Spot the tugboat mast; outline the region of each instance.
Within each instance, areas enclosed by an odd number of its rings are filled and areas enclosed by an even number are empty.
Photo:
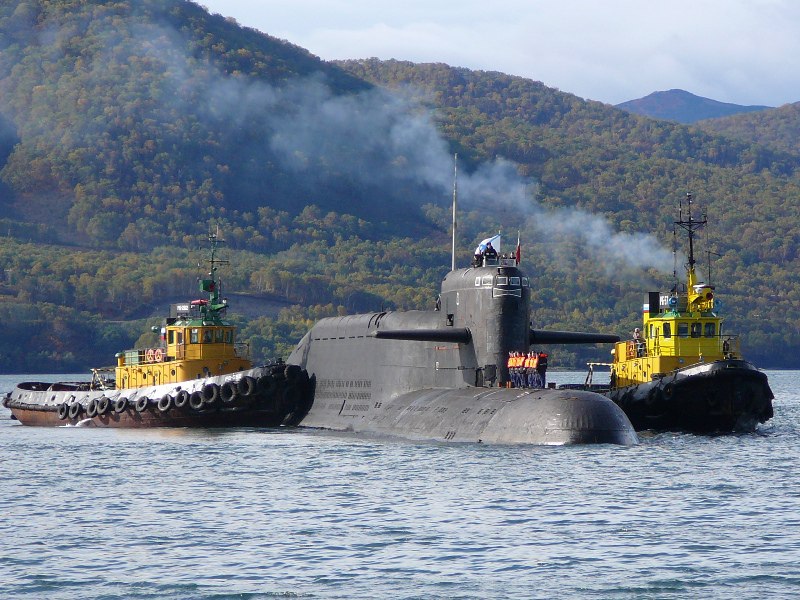
[[[210,244],[210,257],[207,262],[211,265],[208,275],[209,278],[201,280],[200,285],[201,290],[209,293],[208,306],[201,305],[201,311],[204,315],[213,315],[227,306],[225,301],[220,302],[221,285],[217,280],[216,273],[217,269],[217,265],[228,264],[229,261],[217,259],[216,256],[217,249],[219,244],[226,243],[221,238],[220,240],[218,231],[215,233],[209,233],[208,237]]]
[[[707,219],[705,214],[703,214],[702,220],[693,219],[691,209],[692,209],[693,195],[687,191],[686,197],[688,205],[687,210],[687,219],[683,220],[683,215],[682,202],[679,206],[679,220],[673,223],[688,232],[689,247],[688,264],[689,286],[695,285],[695,263],[693,242],[695,232],[703,228],[707,223]]]

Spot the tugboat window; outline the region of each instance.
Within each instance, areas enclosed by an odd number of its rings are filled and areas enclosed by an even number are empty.
[[[190,343],[195,344],[199,342],[199,330],[197,329],[191,329],[190,334]]]
[[[497,279],[497,285],[508,285],[508,278],[504,276],[498,276]]]
[[[670,323],[664,323],[663,328],[663,334],[664,338],[670,338],[671,336],[671,327]]]
[[[203,338],[203,342],[206,343],[211,343],[213,340],[213,334],[211,330],[209,329],[205,329],[207,330],[204,330]]]
[[[479,276],[475,278],[475,286],[480,286],[481,284],[481,276],[480,278]]]
[[[233,343],[233,331],[229,329],[225,331],[225,342],[231,344],[229,343]]]
[[[218,343],[222,343],[224,339],[224,330],[220,329],[216,329],[216,334],[215,341]]]
[[[528,277],[523,277],[522,279],[522,283],[523,287],[529,287],[529,282]]]
[[[174,344],[174,333],[176,333],[172,330],[169,330],[168,333],[168,344]]]
[[[179,344],[179,345],[184,343],[184,338],[183,331],[178,331],[177,334],[177,344]]]
[[[492,276],[484,276],[482,280],[482,284],[485,285],[490,286],[492,283]]]
[[[713,323],[706,323],[705,325],[704,336],[708,338],[712,338],[715,337],[715,324]]]
[[[678,327],[677,332],[678,337],[685,338],[689,336],[689,330],[688,323],[678,323]]]
[[[702,324],[700,323],[692,323],[691,326],[691,337],[694,338],[698,338],[701,336]]]
[[[511,277],[510,280],[510,285],[515,286],[519,286],[520,284],[520,278],[518,277]]]

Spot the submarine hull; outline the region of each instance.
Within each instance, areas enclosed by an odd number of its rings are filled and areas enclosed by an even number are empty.
[[[624,413],[609,399],[594,393],[576,390],[567,391],[550,389],[528,390],[489,388],[433,389],[418,390],[387,399],[368,402],[356,399],[315,401],[310,411],[300,424],[305,426],[402,437],[407,439],[500,444],[523,444],[554,445],[600,443],[631,445],[638,441]]]
[[[507,388],[509,353],[527,351],[533,338],[560,343],[594,343],[608,341],[606,335],[565,332],[538,332],[530,329],[530,282],[513,262],[452,271],[445,276],[436,310],[373,313],[321,319],[306,334],[286,361],[307,372],[313,384],[313,401],[306,414],[297,413],[290,423],[311,427],[447,442],[554,445],[590,443],[636,444],[637,436],[623,411],[609,399],[593,392],[552,389],[526,390]]]

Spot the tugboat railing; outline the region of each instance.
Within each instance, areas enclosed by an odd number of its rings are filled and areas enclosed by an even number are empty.
[[[176,356],[168,356],[166,348],[158,347],[129,350],[124,351],[121,355],[122,360],[120,366],[131,366],[169,362],[176,360],[184,360],[188,358],[188,345],[178,345],[175,349]],[[237,342],[233,344],[233,355],[238,358],[249,359],[250,351],[249,344],[242,342]],[[215,348],[231,346],[231,344],[214,344]],[[223,349],[223,354],[226,354]]]
[[[644,339],[639,342],[643,349],[638,358],[646,357],[683,356],[701,356],[705,354],[712,354],[721,355],[727,358],[735,358],[741,356],[741,340],[738,335],[719,335],[712,337],[684,337],[674,336],[667,338],[659,336]],[[627,358],[636,358],[636,342],[630,340],[625,343]]]

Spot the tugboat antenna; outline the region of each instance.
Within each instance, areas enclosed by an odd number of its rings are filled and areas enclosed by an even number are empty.
[[[451,271],[454,271],[456,267],[456,236],[457,222],[456,218],[457,198],[457,164],[458,154],[454,153],[454,172],[453,191],[452,214],[452,241],[451,264]]]
[[[208,274],[209,279],[201,281],[201,290],[210,292],[210,303],[215,306],[218,304],[221,290],[216,277],[217,265],[230,263],[229,261],[216,258],[216,252],[219,244],[226,243],[220,237],[218,226],[217,231],[213,233],[208,233],[208,239],[210,243],[210,257],[208,260],[210,267]]]
[[[677,291],[678,278],[677,275],[677,233],[675,225],[673,223],[673,251],[672,249],[673,257],[673,277],[675,281],[675,291]]]
[[[686,196],[688,204],[687,213],[687,220],[683,219],[682,203],[679,207],[679,220],[674,223],[688,232],[689,244],[689,250],[688,265],[690,270],[694,269],[695,262],[694,255],[694,237],[695,231],[703,228],[707,223],[707,219],[704,213],[702,220],[693,220],[691,211],[693,198],[692,194],[687,192]]]

